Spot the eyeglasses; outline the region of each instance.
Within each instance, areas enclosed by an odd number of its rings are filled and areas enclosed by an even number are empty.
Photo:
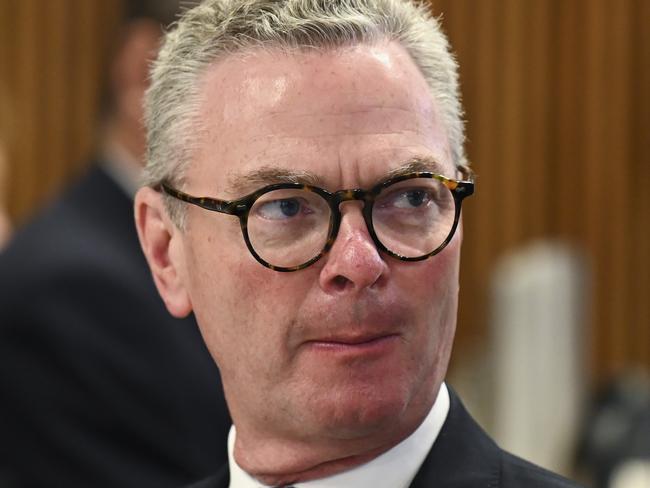
[[[304,269],[318,260],[331,248],[336,238],[342,218],[339,206],[344,202],[358,200],[365,202],[362,211],[368,231],[378,249],[399,260],[408,261],[424,260],[442,251],[451,240],[458,226],[463,198],[474,193],[474,183],[470,181],[458,181],[430,172],[413,172],[383,181],[369,190],[357,189],[341,190],[333,193],[318,187],[297,183],[281,183],[268,185],[242,198],[229,201],[206,197],[195,197],[162,183],[161,188],[170,196],[205,209],[239,217],[241,228],[246,245],[256,260],[264,266],[277,271],[286,272]]]

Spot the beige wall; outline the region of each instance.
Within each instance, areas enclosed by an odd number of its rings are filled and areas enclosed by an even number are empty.
[[[643,0],[438,0],[433,9],[444,14],[444,23],[460,60],[469,132],[468,153],[479,175],[477,193],[465,206],[465,236],[458,355],[486,339],[487,285],[494,261],[511,249],[540,237],[563,238],[585,252],[593,269],[593,300],[589,314],[589,366],[593,378],[600,382],[625,367],[650,364],[650,160],[648,155],[650,119],[650,2]],[[118,8],[118,0],[0,0],[0,78],[9,88],[18,135],[11,146],[10,213],[19,223],[81,168],[91,147],[101,68]]]

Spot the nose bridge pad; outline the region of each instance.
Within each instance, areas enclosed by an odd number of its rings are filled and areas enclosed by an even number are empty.
[[[345,190],[341,190],[335,193],[335,202],[338,209],[341,205],[346,202],[361,201],[365,205],[366,196],[366,192],[361,189],[349,189]]]
[[[365,199],[365,192],[360,189],[351,189],[347,190],[342,190],[337,193],[337,207],[339,212],[341,223],[344,216],[341,210],[341,206],[346,203],[353,203],[360,202],[359,206],[361,213],[365,221],[365,208],[366,204]],[[367,227],[368,223],[365,222]]]
[[[363,190],[347,190],[338,193],[336,202],[337,218],[335,222],[336,228],[330,243],[330,251],[335,251],[329,255],[321,276],[321,284],[325,289],[338,291],[366,289],[376,284],[387,269],[380,248],[377,244],[371,228],[371,224],[368,220],[373,201]],[[343,236],[340,231],[344,220],[344,215],[341,211],[345,202],[355,208],[347,209],[345,214],[347,218]]]
[[[370,216],[369,212],[368,197],[365,191],[361,189],[352,189],[348,190],[342,190],[336,193],[337,200],[336,204],[339,216],[335,231],[337,231],[333,234],[329,244],[330,249],[333,245],[338,236],[344,216],[341,207],[344,203],[349,203],[353,204],[359,201],[359,209],[366,229],[367,235],[375,248],[377,243],[374,240],[373,234],[369,220]]]

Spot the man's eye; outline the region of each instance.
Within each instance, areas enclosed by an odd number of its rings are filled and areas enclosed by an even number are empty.
[[[391,200],[392,206],[402,209],[408,209],[420,207],[428,203],[433,199],[429,192],[423,189],[414,189],[400,192],[395,194]]]
[[[285,220],[296,216],[301,213],[310,213],[309,208],[306,203],[297,198],[290,198],[286,199],[282,199],[265,202],[258,207],[256,213],[262,218],[270,220]]]

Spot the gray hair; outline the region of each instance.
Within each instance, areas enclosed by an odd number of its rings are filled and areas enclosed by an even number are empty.
[[[148,150],[144,184],[155,186],[166,180],[180,185],[185,168],[190,164],[196,142],[199,105],[200,101],[199,82],[202,75],[214,62],[231,54],[258,47],[275,47],[283,49],[333,48],[381,42],[385,40],[398,42],[410,55],[421,71],[428,84],[446,130],[454,163],[460,168],[466,165],[464,146],[464,123],[458,85],[457,65],[439,24],[425,5],[408,0],[206,0],[200,5],[187,11],[167,35],[151,74],[151,85],[145,100],[145,118],[148,131]],[[179,202],[167,197],[166,205],[171,217],[179,227],[183,227],[183,213]]]

